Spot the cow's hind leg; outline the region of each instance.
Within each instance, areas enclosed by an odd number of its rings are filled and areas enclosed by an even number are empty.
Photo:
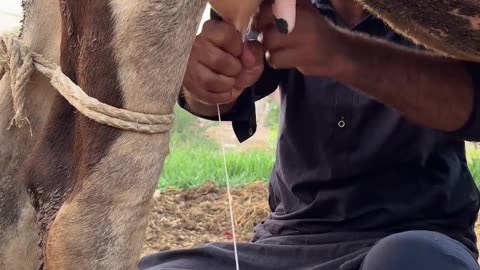
[[[39,250],[37,245],[38,241],[35,214],[28,197],[23,184],[19,178],[10,176],[1,176],[0,181],[1,185],[0,190],[0,269],[11,270],[35,270],[39,263]]]
[[[24,177],[26,172],[25,161],[31,152],[34,144],[44,126],[53,101],[53,90],[48,80],[38,72],[34,72],[26,88],[25,96],[26,100],[25,107],[31,126],[20,128],[13,126],[9,129],[10,124],[14,114],[13,109],[9,77],[5,76],[0,81],[0,218],[0,270],[35,270],[40,263],[40,250],[38,246],[39,240],[35,212],[31,204],[24,181]],[[60,28],[60,13],[57,0],[24,0],[24,17],[21,38],[22,42],[34,51],[55,62],[59,60]]]

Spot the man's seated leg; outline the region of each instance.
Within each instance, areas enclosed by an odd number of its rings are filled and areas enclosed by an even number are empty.
[[[374,244],[375,240],[355,241],[351,242],[347,241],[338,244],[327,241],[330,237],[326,236],[305,235],[297,236],[274,237],[252,243],[238,243],[238,250],[241,270],[311,270],[316,269],[335,270],[339,269],[358,270],[363,258],[362,254],[367,252],[369,243]],[[198,248],[181,250],[163,251],[143,258],[139,265],[139,270],[202,270],[235,269],[235,258],[232,243],[213,243]],[[314,242],[321,239],[317,242],[329,242],[324,244]]]
[[[439,233],[427,231],[409,231],[392,235],[381,240],[368,252],[363,263],[361,270],[454,270],[480,270],[480,267],[472,254],[463,244],[445,235]]]
[[[235,263],[235,259],[233,250],[230,250],[230,245],[221,246],[211,245],[208,245],[197,248],[165,251],[150,255],[142,258],[139,265],[139,270],[168,270],[172,269],[181,270],[190,270],[225,269],[229,268],[234,269]]]
[[[235,269],[235,256],[232,243],[212,243],[197,248],[167,251],[161,252],[144,257],[139,264],[139,270],[205,270],[228,269]],[[321,256],[314,256],[315,252],[318,248],[314,246],[292,245],[259,244],[247,243],[239,243],[238,246],[240,269],[245,270],[308,270],[313,269],[313,265],[320,264]]]

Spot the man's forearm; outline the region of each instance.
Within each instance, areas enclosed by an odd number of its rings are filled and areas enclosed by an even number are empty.
[[[472,81],[464,65],[460,62],[422,52],[404,49],[379,40],[348,34],[344,34],[345,41],[342,46],[347,46],[344,67],[335,77],[340,81],[353,87],[379,101],[399,111],[409,120],[425,127],[446,131],[454,131],[462,127],[468,120],[473,109],[473,88]]]

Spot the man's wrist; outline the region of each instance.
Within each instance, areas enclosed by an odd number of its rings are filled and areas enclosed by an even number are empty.
[[[183,99],[184,103],[183,105],[186,110],[196,115],[208,117],[212,117],[218,115],[217,105],[213,105],[207,104],[201,101],[190,94],[188,90],[182,87],[180,94]],[[236,100],[227,104],[220,104],[220,114],[224,114],[232,111],[236,103]]]
[[[345,83],[349,83],[353,80],[359,75],[358,72],[362,70],[361,66],[362,66],[361,62],[364,61],[358,57],[362,57],[358,52],[358,48],[359,42],[362,42],[363,37],[356,36],[350,32],[339,30],[337,36],[337,41],[338,47],[337,51],[333,56],[331,67],[329,71],[329,76]],[[368,55],[369,50],[361,52],[361,54]]]
[[[316,66],[315,71],[312,75],[322,77],[328,77],[343,81],[347,80],[353,77],[354,73],[358,71],[359,64],[359,60],[357,56],[357,48],[358,44],[356,44],[358,37],[353,37],[352,33],[342,30],[337,28],[331,30],[335,32],[328,37],[334,39],[333,44],[337,44],[335,49],[329,57],[327,62],[321,59]]]

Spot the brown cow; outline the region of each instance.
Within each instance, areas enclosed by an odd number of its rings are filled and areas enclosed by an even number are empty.
[[[2,145],[0,152],[1,181],[0,198],[0,244],[0,269],[34,269],[41,266],[50,269],[70,269],[74,264],[76,269],[135,269],[138,261],[150,203],[168,150],[169,133],[150,135],[122,130],[99,124],[80,114],[53,89],[42,75],[35,72],[28,87],[26,106],[33,133],[31,138],[28,128],[7,130],[13,116],[8,78],[3,78],[0,87],[2,92],[0,126],[0,138]],[[21,40],[35,51],[61,65],[63,71],[89,95],[112,106],[153,114],[167,114],[172,112],[180,87],[189,53],[206,1],[94,0],[24,0],[25,17]],[[28,200],[27,189],[35,211],[39,228],[39,239],[36,234],[33,210]],[[37,246],[38,238],[42,247],[44,260],[39,261]]]

